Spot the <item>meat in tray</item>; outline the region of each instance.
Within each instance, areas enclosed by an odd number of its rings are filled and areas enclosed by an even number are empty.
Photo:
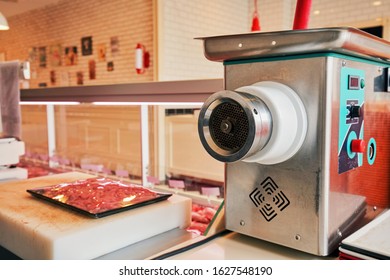
[[[98,218],[157,202],[167,199],[171,194],[155,192],[139,185],[129,184],[107,178],[90,178],[66,183],[61,183],[56,185],[26,190],[31,194],[36,197],[65,207],[74,210],[91,217]]]

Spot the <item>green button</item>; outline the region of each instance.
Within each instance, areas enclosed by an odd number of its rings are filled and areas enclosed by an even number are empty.
[[[362,78],[360,81],[360,86],[362,90],[365,86],[365,80]]]

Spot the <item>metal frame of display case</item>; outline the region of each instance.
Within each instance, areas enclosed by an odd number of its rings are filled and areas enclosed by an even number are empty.
[[[171,81],[124,84],[84,86],[58,87],[47,88],[25,89],[21,90],[21,101],[26,102],[81,102],[85,103],[100,102],[124,102],[147,103],[166,103],[189,102],[203,102],[210,94],[223,89],[223,79],[209,79],[205,80]]]

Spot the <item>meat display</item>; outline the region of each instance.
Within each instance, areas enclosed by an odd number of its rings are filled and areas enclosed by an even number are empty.
[[[213,207],[209,206],[204,206],[196,204],[193,204],[192,209],[191,217],[192,217],[191,225],[187,228],[187,231],[193,232],[197,234],[204,234],[207,229],[208,226],[216,213],[217,210]]]
[[[61,168],[51,168],[46,164],[34,162],[22,159],[17,165],[17,167],[27,169],[28,173],[28,178],[32,178],[50,175],[52,174],[56,174],[65,172],[66,171],[59,169]]]
[[[89,179],[79,180],[68,183],[63,183],[47,187],[27,190],[30,193],[36,196],[61,205],[70,207],[75,210],[78,210],[96,217],[100,217],[115,213],[120,211],[163,200],[168,198],[171,194],[158,193],[137,185],[125,183],[107,178],[91,178]]]

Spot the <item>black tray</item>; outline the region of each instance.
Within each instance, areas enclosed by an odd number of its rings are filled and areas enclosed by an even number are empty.
[[[172,194],[156,192],[143,187],[131,184],[126,184],[122,182],[111,180],[104,178],[90,178],[92,179],[80,180],[68,183],[61,184],[43,187],[31,189],[29,189],[26,191],[35,197],[63,207],[69,209],[73,210],[84,215],[94,218],[99,218],[125,211],[144,206],[158,202],[163,201],[169,198]],[[71,202],[58,200],[52,197],[47,194],[48,191],[52,191],[56,189],[60,189],[64,187],[68,187],[68,191],[71,187],[74,190],[80,189],[80,182],[93,182],[98,185],[99,181],[97,180],[104,180],[105,183],[109,182],[121,184],[117,189],[130,190],[127,188],[131,188],[147,192],[149,195],[153,195],[153,197],[137,198],[137,202],[133,203],[129,202],[124,205],[118,205],[110,209],[104,209],[100,211],[95,209],[91,210],[75,205]],[[98,192],[105,194],[105,186],[100,186],[101,188]],[[83,202],[85,200],[79,197],[79,202]],[[116,203],[120,204],[121,201],[119,197]]]

